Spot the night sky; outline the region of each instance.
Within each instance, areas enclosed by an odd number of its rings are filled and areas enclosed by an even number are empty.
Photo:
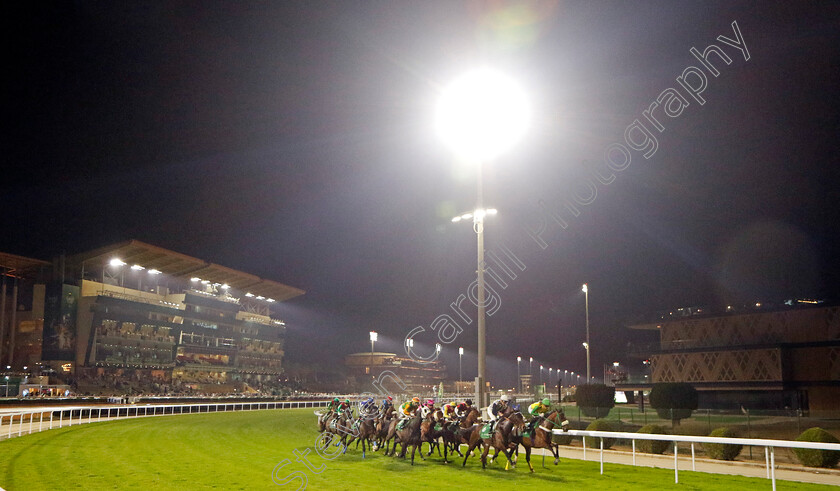
[[[305,289],[306,295],[275,308],[289,327],[288,360],[323,362],[369,348],[368,330],[379,331],[377,350],[396,351],[412,327],[427,326],[464,292],[475,276],[475,236],[469,224],[449,222],[451,217],[474,208],[476,172],[458,163],[433,131],[434,106],[442,87],[469,68],[491,65],[518,80],[530,95],[534,114],[530,131],[516,147],[484,167],[485,203],[500,209],[485,228],[488,251],[507,246],[526,268],[500,292],[501,306],[488,320],[489,378],[513,385],[517,354],[556,369],[585,370],[583,282],[589,283],[594,375],[614,359],[639,365],[625,355],[627,341],[645,342],[625,326],[675,307],[777,302],[790,298],[838,299],[838,91],[840,76],[840,5],[836,2],[304,2],[17,2],[3,7],[3,174],[0,207],[1,251],[47,259],[133,238]],[[632,148],[630,163],[609,182],[604,154],[636,119],[652,132],[658,146],[649,158]],[[677,118],[660,114],[661,132],[642,115],[667,88],[676,89],[688,103]],[[464,378],[475,375],[475,323],[441,353],[456,376],[459,346],[465,346]],[[703,69],[708,79],[701,106],[676,80],[689,65]],[[710,54],[720,76],[712,76],[689,51],[717,44],[732,60],[731,65]],[[717,38],[735,39],[734,20],[750,56]],[[546,222],[543,249],[527,234]],[[432,336],[417,335],[418,350],[430,348]],[[594,200],[586,183],[595,183]]]

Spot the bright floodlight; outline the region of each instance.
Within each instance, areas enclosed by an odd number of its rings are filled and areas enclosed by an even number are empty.
[[[463,355],[464,354],[464,350],[463,347],[459,347],[459,355]]]
[[[374,331],[370,331],[369,336],[370,334],[370,340],[374,342],[377,341],[378,337],[378,333]]]
[[[462,157],[480,162],[493,158],[518,142],[528,128],[531,112],[526,95],[509,77],[485,67],[468,73],[451,83],[443,92],[438,104],[436,118],[437,131],[443,141]]]
[[[582,287],[582,292],[587,293],[588,291],[588,286],[587,284],[583,284]]]
[[[110,260],[109,264],[113,267],[117,267],[126,265],[126,263],[118,258],[115,258]]]
[[[136,264],[131,266],[131,269],[136,271],[143,270],[146,268],[140,265]]]

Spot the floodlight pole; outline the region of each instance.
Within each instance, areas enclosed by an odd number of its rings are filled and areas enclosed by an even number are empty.
[[[590,382],[590,351],[591,347],[590,338],[589,315],[588,292],[588,285],[584,283],[582,289],[585,294],[585,302],[586,324],[586,350],[587,372],[587,384],[591,383]]]
[[[486,363],[485,304],[484,260],[484,244],[483,221],[485,216],[483,208],[482,166],[479,162],[478,169],[477,204],[474,216],[474,229],[477,235],[477,296],[478,306],[477,319],[478,341],[478,376],[476,380],[476,394],[479,407],[485,406],[489,403],[485,399]]]

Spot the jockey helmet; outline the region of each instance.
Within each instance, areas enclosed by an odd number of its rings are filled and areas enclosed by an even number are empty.
[[[420,401],[419,397],[414,397],[411,402],[414,404],[420,404],[421,401]]]
[[[434,406],[434,401],[430,399],[428,401],[427,399],[426,405],[431,407]]]
[[[472,406],[473,402],[471,399],[467,399],[465,402],[466,405],[468,406]]]
[[[505,394],[500,397],[500,400],[506,402],[510,401],[510,397]]]
[[[346,399],[345,402],[346,404],[350,404],[352,402],[348,399]]]
[[[546,406],[550,406],[551,404],[551,402],[549,398],[544,398],[541,402],[542,404]]]
[[[465,409],[466,409],[467,406],[466,403],[462,402],[458,404],[457,407],[462,410]]]
[[[337,402],[336,403],[340,402],[340,399],[337,397],[336,396],[333,400],[333,402]]]

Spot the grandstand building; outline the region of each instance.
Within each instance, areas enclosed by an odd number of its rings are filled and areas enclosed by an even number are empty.
[[[822,414],[837,414],[840,397],[840,306],[801,306],[777,310],[664,318],[655,322],[633,325],[632,329],[656,331],[660,339],[657,347],[644,354],[650,362],[650,382],[688,382],[698,389],[702,407],[762,409],[789,409],[810,411],[811,415]],[[618,389],[628,391],[650,389],[650,383],[640,384],[630,381],[615,384]]]
[[[370,381],[386,370],[393,372],[406,386],[406,391],[413,393],[425,393],[436,387],[446,379],[446,366],[441,362],[419,363],[408,357],[398,356],[394,353],[378,352],[363,352],[346,355],[345,364],[348,370],[348,375],[353,378],[358,390],[370,390]]]
[[[132,387],[132,382],[152,380],[161,385],[187,386],[199,392],[227,392],[238,386],[256,387],[276,381],[283,370],[285,323],[272,314],[272,305],[305,293],[299,289],[138,241],[133,240],[56,260],[53,278],[59,280],[34,285],[33,318],[43,318],[41,358],[54,369],[71,370],[80,386],[87,385],[92,391],[113,381]]]

